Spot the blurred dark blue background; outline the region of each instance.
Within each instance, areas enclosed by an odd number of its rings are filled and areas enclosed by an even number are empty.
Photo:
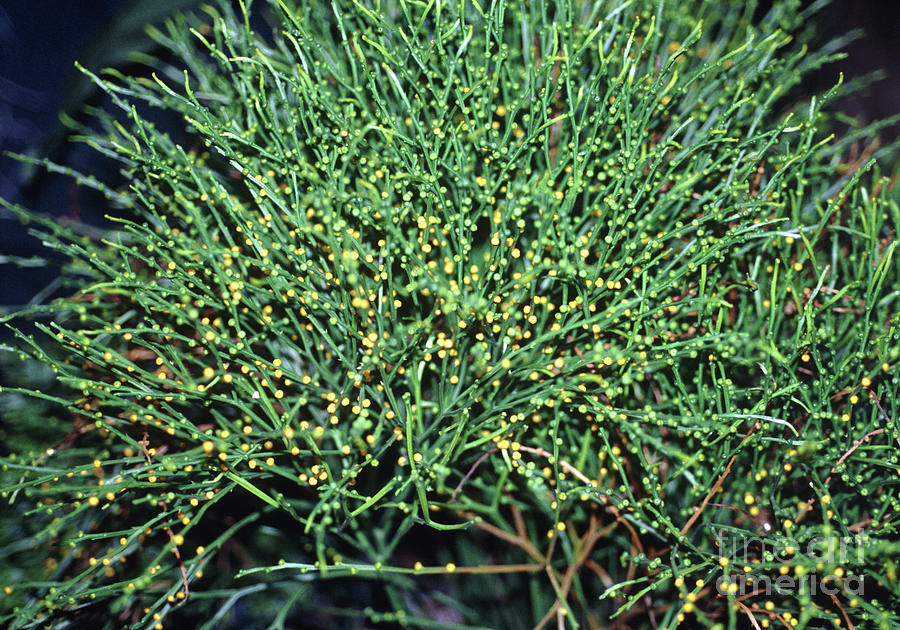
[[[78,58],[91,36],[107,24],[124,3],[120,0],[80,0],[74,3],[57,0],[38,0],[34,2],[11,0],[0,4],[0,143],[4,150],[22,151],[49,139],[51,130],[55,127],[63,90],[72,73],[74,59]],[[21,197],[18,169],[15,164],[4,157],[0,171],[0,196],[12,200]]]
[[[32,152],[40,147],[67,161],[90,158],[84,147],[68,147],[62,142],[63,132],[58,122],[58,115],[66,83],[72,80],[73,60],[79,57],[92,35],[108,23],[123,4],[123,0],[80,0],[74,3],[55,0],[11,0],[0,3],[0,149],[19,153]],[[63,178],[38,174],[26,185],[23,165],[3,154],[0,158],[0,198],[51,214],[79,213],[79,189]],[[0,267],[0,305],[21,305],[54,280],[56,273],[52,268],[32,267],[22,269],[4,263]],[[29,238],[16,220],[0,219],[0,255],[28,257],[43,253],[36,239]],[[55,137],[57,148],[49,146]]]
[[[200,0],[1,0],[0,5],[0,150],[48,156],[56,162],[66,163],[84,171],[112,173],[97,154],[82,145],[65,142],[65,131],[59,123],[59,110],[65,109],[75,116],[84,104],[101,104],[97,94],[73,67],[75,58],[94,68],[125,63],[130,49],[150,50],[149,40],[142,35],[141,25],[148,21],[160,22],[165,14],[177,8],[196,6]],[[867,34],[849,46],[850,58],[822,71],[811,79],[810,90],[828,89],[841,71],[851,78],[883,68],[887,76],[858,97],[847,99],[843,106],[850,113],[871,121],[900,113],[900,2],[881,0],[834,0],[823,14],[823,41],[856,28],[864,28]],[[44,213],[80,219],[91,224],[103,224],[104,200],[65,177],[45,174],[38,169],[24,169],[21,164],[3,155],[0,159],[0,197]],[[8,264],[0,264],[0,305],[22,305],[55,280],[56,270],[39,266],[20,269]],[[45,253],[36,239],[30,238],[16,220],[0,219],[0,256],[32,256]],[[897,124],[884,134],[887,140],[898,137]]]
[[[114,178],[115,170],[104,158],[84,144],[67,142],[68,131],[60,122],[61,110],[82,121],[90,120],[83,112],[84,105],[108,107],[101,94],[74,66],[75,59],[93,71],[108,66],[136,69],[128,59],[133,52],[153,52],[153,43],[143,30],[146,23],[159,25],[175,10],[199,6],[201,0],[0,0],[0,150],[46,157],[81,171]],[[0,155],[0,198],[49,215],[67,217],[93,225],[102,225],[108,208],[102,196],[64,176],[46,173],[42,168],[25,165],[6,155]],[[5,256],[31,257],[48,255],[46,250],[19,222],[0,209],[0,306],[22,306],[39,294],[45,297],[52,295],[58,275],[55,266],[31,265],[24,268],[2,263]]]

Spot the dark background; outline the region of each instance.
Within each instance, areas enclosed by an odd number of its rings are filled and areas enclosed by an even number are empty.
[[[96,153],[83,145],[65,143],[65,133],[59,122],[60,109],[77,114],[83,102],[97,102],[97,96],[72,65],[75,58],[94,68],[125,63],[129,50],[150,50],[150,41],[142,35],[142,23],[159,22],[170,9],[200,5],[200,0],[0,0],[0,150],[44,155],[87,172],[104,172],[104,165]],[[868,88],[862,95],[845,99],[842,106],[848,113],[868,122],[900,113],[900,3],[893,0],[834,0],[822,13],[823,41],[860,27],[866,34],[846,47],[850,57],[815,74],[807,88],[817,92],[832,86],[841,70],[848,79],[882,69],[886,77]],[[44,213],[78,219],[94,225],[103,224],[104,199],[64,177],[44,174],[38,169],[28,169],[9,157],[0,156],[0,197]],[[17,221],[0,218],[0,306],[23,305],[44,289],[44,297],[53,293],[56,270],[38,265],[22,269],[3,263],[3,256],[32,256],[45,254],[37,240],[29,237]],[[885,141],[898,138],[899,124],[883,132]]]

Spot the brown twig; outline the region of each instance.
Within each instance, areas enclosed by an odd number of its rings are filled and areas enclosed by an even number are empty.
[[[587,558],[599,539],[611,532],[619,524],[625,525],[631,535],[633,552],[644,553],[644,548],[637,533],[618,508],[610,503],[609,498],[604,495],[598,495],[599,502],[615,517],[616,522],[600,528],[596,517],[592,516],[588,530],[579,541],[579,553],[575,560],[567,568],[560,582],[550,563],[555,547],[557,536],[552,537],[545,553],[541,554],[528,539],[524,521],[521,512],[516,506],[511,507],[516,535],[511,534],[495,526],[483,521],[473,513],[463,513],[464,516],[475,523],[477,527],[506,542],[521,549],[539,564],[524,566],[536,567],[528,570],[534,571],[543,568],[558,595],[557,599],[544,617],[535,625],[535,630],[540,630],[556,616],[558,623],[564,623],[564,603],[575,577],[580,570],[590,562],[594,571],[606,575],[606,581],[613,582],[607,573],[600,567]],[[590,487],[597,487],[598,483],[589,479],[586,475],[565,460],[557,458],[556,460],[562,470]],[[474,472],[488,457],[500,449],[494,448],[480,455],[460,482],[451,496],[452,501]],[[531,453],[552,460],[554,455],[542,448],[519,445],[519,451]],[[629,568],[633,573],[633,564]],[[654,616],[651,609],[649,615]]]
[[[543,567],[537,564],[520,563],[518,564],[496,565],[460,566],[456,566],[453,573],[480,574],[495,574],[512,573],[535,572],[540,571]]]
[[[829,595],[835,605],[841,612],[847,624],[848,630],[855,630],[855,628],[847,613],[845,609],[840,602],[836,595],[830,593]]]
[[[562,604],[566,599],[575,577],[588,560],[589,555],[598,541],[612,531],[618,524],[613,523],[601,528],[597,517],[592,514],[587,532],[579,540],[579,552],[574,562],[569,565],[558,587],[558,598],[543,619],[534,628],[538,630],[550,620],[555,612],[558,616],[562,609]]]
[[[864,436],[859,440],[854,440],[853,444],[849,450],[845,452],[832,468],[824,482],[825,486],[829,483],[832,477],[837,471],[838,467],[856,450],[864,443],[874,436],[885,432],[884,428],[880,428],[872,431]],[[890,422],[890,419],[881,406],[879,397],[871,390],[869,390],[869,396],[874,402],[886,421]],[[809,499],[803,506],[795,520],[799,521],[807,512],[811,511],[814,499]]]
[[[868,516],[866,517],[856,523],[847,527],[847,530],[853,532],[857,533],[863,530],[867,526],[872,523],[872,518]]]
[[[541,630],[553,617],[556,614],[560,611],[559,602],[559,597],[545,616],[535,625],[533,630]],[[555,573],[551,567],[547,565],[546,570],[549,579],[555,591],[559,593],[561,592],[559,584]]]
[[[499,451],[499,449],[495,447],[481,455],[474,463],[470,469],[459,483],[452,494],[449,501],[453,501],[471,476],[484,460],[492,454]]]
[[[625,519],[620,510],[609,502],[609,498],[602,494],[596,495],[600,503],[604,505],[608,510],[616,519],[620,523],[628,529],[634,545],[640,554],[644,552],[643,546],[637,533],[629,522]],[[593,487],[597,487],[597,482],[593,482],[583,473],[563,459],[558,459],[559,466],[566,472],[577,478],[585,484]],[[518,450],[535,454],[550,459],[554,457],[551,453],[540,447],[532,447],[521,445]]]
[[[694,512],[682,529],[680,533],[684,535],[696,521],[709,502],[712,497],[718,490],[730,472],[733,464],[737,456],[736,452],[731,458],[722,474],[718,478],[704,499],[700,507],[696,508]],[[739,449],[760,426],[758,421],[745,436],[739,446]]]
[[[593,486],[594,484],[590,479],[573,466],[564,460],[560,459],[558,461],[561,468],[566,472],[574,476],[587,485]],[[540,447],[531,447],[523,445],[520,445],[518,450],[538,455],[550,459],[554,458],[553,454]]]
[[[735,600],[738,605],[743,611],[750,620],[753,627],[757,630],[762,630],[753,613],[742,601]]]
[[[788,630],[793,630],[793,626],[780,614],[776,614],[775,613],[774,618],[780,621],[784,627]]]
[[[604,587],[608,589],[614,585],[612,578],[607,571],[600,566],[597,562],[591,559],[587,559],[584,564],[585,567],[596,573]]]
[[[883,428],[880,428],[872,431],[859,440],[854,440],[852,447],[848,451],[844,453],[834,466],[826,479],[824,483],[828,484],[833,474],[837,472],[837,468],[856,450],[864,443],[874,436],[885,432]]]
[[[885,411],[881,403],[880,399],[874,391],[870,389],[868,392],[869,397],[874,403],[879,411],[886,422],[890,423],[891,419]]]
[[[187,601],[189,593],[189,584],[185,566],[178,547],[175,541],[175,535],[171,528],[166,525],[165,530],[173,546],[173,552],[179,565],[184,587],[184,596],[181,600],[178,605],[180,605]],[[148,465],[152,465],[152,460],[148,449],[149,443],[149,437],[147,432],[143,432],[142,438],[139,442]],[[168,511],[167,503],[161,500],[157,504],[164,512]]]
[[[514,526],[519,537],[524,540],[528,540],[526,525],[520,509],[515,505],[511,505],[511,511],[513,516]]]
[[[512,545],[520,548],[541,566],[545,565],[545,558],[530,542],[525,536],[515,536],[495,526],[485,522],[473,513],[463,513],[464,516],[475,523],[476,527]]]

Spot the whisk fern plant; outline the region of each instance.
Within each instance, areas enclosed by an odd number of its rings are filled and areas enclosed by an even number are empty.
[[[277,0],[267,3],[218,3],[152,34],[175,57],[141,78],[110,70],[94,78],[117,110],[96,113],[104,132],[85,130],[82,139],[120,164],[122,184],[63,169],[106,194],[113,228],[98,238],[5,203],[66,257],[71,296],[14,315],[35,318],[38,334],[17,331],[17,352],[54,373],[39,390],[12,366],[1,396],[12,453],[2,460],[3,533],[0,616],[8,627],[245,627],[622,628],[899,627],[896,528],[900,511],[896,230],[900,217],[893,182],[874,165],[876,124],[835,140],[827,105],[838,90],[804,101],[797,90],[804,75],[835,58],[837,46],[811,46],[810,10],[784,0],[763,14],[753,2],[550,1]],[[52,414],[58,421],[39,448],[17,448],[17,440]],[[177,125],[162,125],[154,109],[174,114]],[[860,544],[839,557],[832,542]]]

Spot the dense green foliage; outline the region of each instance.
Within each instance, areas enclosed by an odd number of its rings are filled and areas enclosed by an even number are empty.
[[[900,507],[898,392],[900,276],[894,257],[900,210],[892,187],[857,147],[875,128],[835,141],[825,98],[797,101],[800,78],[828,61],[834,47],[809,48],[808,16],[786,1],[760,17],[743,1],[649,2],[296,1],[231,12],[230,4],[172,22],[154,37],[178,59],[176,66],[157,61],[153,77],[94,77],[123,114],[96,113],[106,129],[83,139],[119,162],[126,185],[109,189],[87,175],[73,175],[107,194],[116,227],[100,238],[11,207],[66,256],[74,295],[20,315],[38,317],[41,334],[18,333],[25,370],[7,375],[2,403],[13,454],[3,460],[2,618],[13,627],[301,627],[363,627],[364,623],[456,628],[607,627],[612,617],[629,628],[898,627],[897,518]],[[834,593],[793,588],[766,593],[750,585],[781,577],[813,576]],[[811,552],[822,541],[854,545],[847,554]],[[154,109],[177,114],[178,126],[161,127]],[[34,392],[41,366],[55,375]]]

